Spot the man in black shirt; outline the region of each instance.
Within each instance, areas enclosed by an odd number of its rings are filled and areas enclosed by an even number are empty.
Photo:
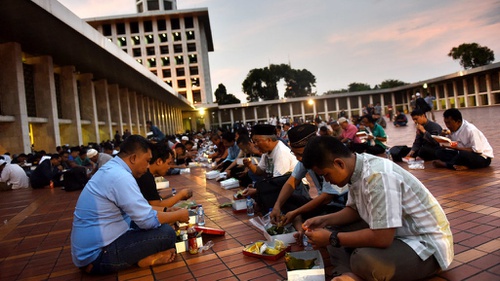
[[[406,157],[410,158],[410,157],[414,158],[419,157],[425,160],[432,160],[436,159],[435,155],[435,151],[439,148],[439,144],[432,138],[433,134],[435,136],[439,135],[443,131],[440,125],[427,119],[425,112],[419,109],[415,109],[411,114],[412,119],[416,124],[416,136],[412,146],[411,150]]]
[[[192,191],[189,189],[180,190],[176,195],[164,200],[159,195],[156,187],[155,176],[164,176],[170,168],[173,158],[173,151],[163,142],[151,144],[151,148],[152,156],[149,168],[147,172],[137,180],[139,186],[144,197],[154,209],[158,211],[169,212],[170,216],[168,220],[169,223],[173,223],[177,221],[185,221],[189,220],[189,214],[187,209],[179,209],[172,206],[179,201],[187,199],[192,196]]]
[[[45,160],[37,166],[33,172],[30,177],[30,181],[32,188],[37,189],[49,187],[51,182],[59,176],[63,168],[61,165],[61,158],[59,154],[53,154],[50,159]]]

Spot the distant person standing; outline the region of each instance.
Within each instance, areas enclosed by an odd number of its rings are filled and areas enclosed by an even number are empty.
[[[127,130],[129,129],[125,129],[125,131],[122,138],[124,140],[132,134]]]
[[[147,128],[149,133],[148,134],[148,139],[151,139],[157,141],[157,142],[162,141],[165,139],[165,135],[164,134],[158,127],[153,125],[152,121],[148,120],[149,121],[146,121]]]
[[[432,96],[431,93],[428,92],[425,98],[424,97],[425,102],[429,105],[430,110],[428,111],[427,118],[433,120],[431,121],[435,122],[435,116],[433,112],[434,105],[433,102],[436,98],[437,97]],[[431,117],[433,118],[430,118]]]

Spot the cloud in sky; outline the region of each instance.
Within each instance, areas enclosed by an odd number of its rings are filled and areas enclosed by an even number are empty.
[[[236,1],[226,0],[178,0],[178,9],[208,7],[215,49],[209,56],[213,91],[222,82],[229,91],[245,102],[246,97],[241,90],[241,84],[251,69],[264,67],[271,63],[277,64],[290,62],[293,68],[310,70],[317,77],[316,90],[319,95],[329,90],[345,88],[352,82],[369,83],[372,87],[386,79],[397,79],[411,83],[456,72],[461,70],[459,63],[447,56],[450,49],[463,43],[476,42],[491,49],[500,57],[500,38],[497,34],[500,29],[500,0],[469,1],[465,0],[417,1],[382,0],[363,0],[357,1],[291,0],[285,1],[269,0]],[[81,18],[100,16],[135,13],[135,0],[58,0]]]

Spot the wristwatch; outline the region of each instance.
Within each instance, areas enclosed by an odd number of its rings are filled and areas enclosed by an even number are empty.
[[[329,239],[330,245],[337,248],[341,246],[338,237],[338,231],[335,230],[334,229],[330,235]]]

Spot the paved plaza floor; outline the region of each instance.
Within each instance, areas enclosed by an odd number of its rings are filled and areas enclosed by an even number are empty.
[[[207,226],[225,229],[225,236],[203,236],[204,242],[211,240],[216,244],[209,251],[195,255],[180,253],[172,264],[143,269],[135,267],[112,275],[94,277],[82,273],[72,264],[70,249],[70,234],[74,208],[80,192],[68,192],[58,189],[0,191],[0,280],[273,280],[285,280],[287,276],[283,259],[267,261],[241,255],[243,247],[251,242],[264,239],[263,235],[249,223],[246,213],[233,213],[231,208],[218,208],[219,203],[229,200],[234,192],[222,189],[218,183],[212,180],[205,180],[205,168],[191,168],[191,174],[168,177],[171,186],[177,189],[190,188],[194,190],[194,200],[204,205]],[[456,171],[435,168],[427,161],[424,170],[409,170],[425,184],[438,200],[447,214],[454,236],[455,258],[449,270],[433,277],[428,280],[500,280],[500,159],[500,138],[498,130],[500,107],[496,107],[497,116],[492,118],[491,109],[468,109],[464,117],[483,131],[497,154],[490,167],[476,170]],[[415,131],[413,125],[397,128],[388,123],[389,145],[411,145]],[[322,250],[327,274],[324,279],[329,281],[332,268],[327,253]],[[443,125],[441,112],[435,112],[439,123]],[[299,246],[293,246],[292,251],[302,250]],[[401,163],[403,167],[407,168],[407,164]]]

